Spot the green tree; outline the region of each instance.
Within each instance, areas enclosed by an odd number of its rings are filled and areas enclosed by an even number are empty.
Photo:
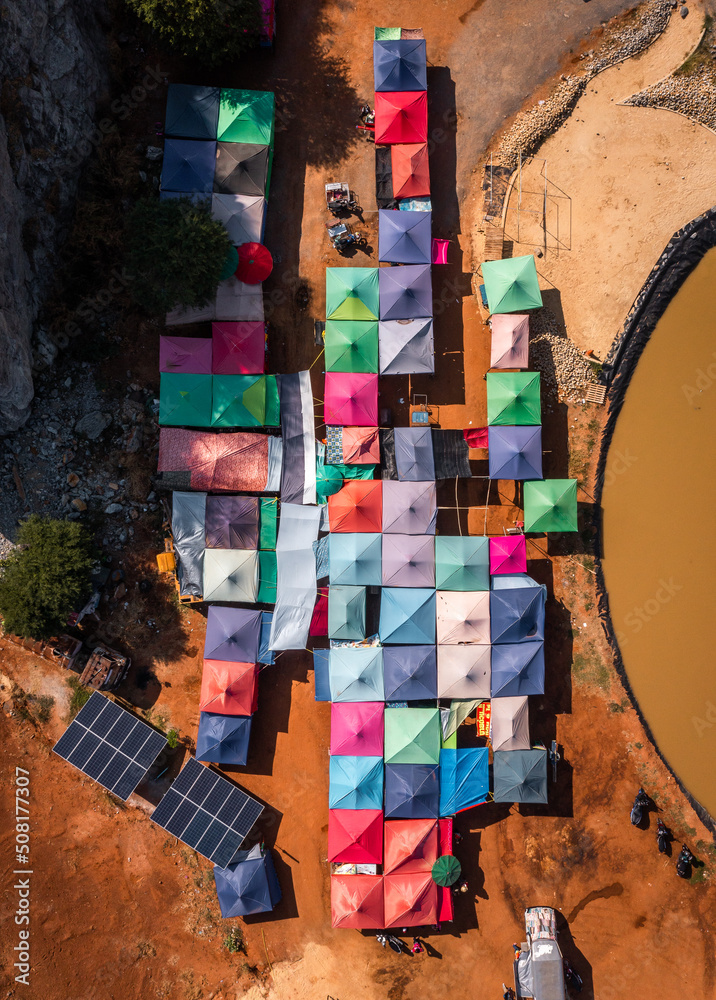
[[[211,216],[207,206],[193,204],[188,197],[161,201],[154,199],[141,199],[129,213],[127,231],[127,263],[132,276],[131,293],[136,303],[151,313],[162,314],[176,306],[204,306],[214,297],[232,245],[225,227]]]
[[[168,44],[182,55],[194,57],[209,65],[217,65],[239,56],[257,42],[262,26],[260,0],[127,0],[128,5],[139,17],[153,28]]]
[[[70,613],[90,594],[90,578],[94,560],[91,536],[87,529],[76,522],[43,518],[33,514],[18,530],[18,546],[0,566],[0,614],[6,631],[23,637],[39,639],[47,638],[65,628]]]

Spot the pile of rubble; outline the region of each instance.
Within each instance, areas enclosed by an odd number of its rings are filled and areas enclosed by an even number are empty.
[[[556,318],[546,309],[541,309],[530,321],[530,366],[540,372],[541,387],[546,399],[553,401],[575,401],[583,398],[586,386],[597,383],[596,368],[570,340],[560,333]]]

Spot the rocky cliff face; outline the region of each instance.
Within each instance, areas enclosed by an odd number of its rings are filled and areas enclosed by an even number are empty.
[[[0,7],[0,271],[0,435],[16,430],[27,418],[33,395],[31,341],[33,326],[51,280],[56,256],[71,219],[81,167],[93,149],[97,134],[93,123],[96,104],[108,87],[108,39],[109,17],[104,0],[2,0]]]

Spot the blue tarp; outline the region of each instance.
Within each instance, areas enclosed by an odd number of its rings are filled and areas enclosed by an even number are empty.
[[[543,749],[495,751],[493,758],[493,796],[495,802],[548,804],[547,788],[547,751]]]
[[[381,647],[334,647],[329,652],[329,681],[332,702],[371,702],[384,701],[383,663],[383,651]]]
[[[489,792],[489,752],[486,748],[445,749],[440,752],[440,817],[446,817],[485,802]]]
[[[490,479],[521,480],[529,480],[542,479],[542,453],[541,426],[505,426],[491,425],[488,429],[488,459]]]
[[[331,585],[338,584],[357,586],[381,586],[382,541],[380,533],[346,533],[334,532],[329,535],[329,581]]]
[[[383,659],[385,694],[385,701],[413,701],[437,698],[437,671],[435,647],[430,645],[415,646],[386,647],[383,652]]]
[[[273,665],[275,658],[275,654],[269,647],[270,634],[273,616],[272,612],[263,611],[261,614],[261,623],[259,647],[258,658],[258,662],[265,665]]]
[[[435,591],[427,588],[382,588],[379,627],[380,642],[393,644],[410,645],[434,644],[436,637],[436,624]]]
[[[494,590],[490,594],[490,634],[492,643],[506,644],[544,640],[545,602],[545,595],[542,588],[530,588]]]
[[[502,590],[526,588],[542,588],[546,596],[546,587],[542,584],[540,584],[528,575],[519,573],[520,574],[496,574],[491,577],[491,589],[496,590]]]
[[[386,764],[385,771],[385,819],[406,818],[438,818],[440,793],[439,766],[424,764]]]
[[[249,747],[252,716],[231,716],[208,712],[201,712],[196,745],[196,759],[207,762],[229,765],[246,765]]]
[[[544,643],[540,641],[511,644],[496,644],[492,646],[492,654],[491,697],[501,697],[544,694],[545,671],[544,650]],[[499,593],[511,593],[507,591]]]
[[[374,68],[374,91],[379,92],[414,92],[427,90],[426,51],[426,39],[385,39],[375,41],[373,50]]]
[[[214,866],[214,874],[218,899],[223,919],[272,911],[282,897],[281,891],[272,858],[269,851],[262,852],[261,845],[257,845],[252,850],[239,853],[242,859],[224,869]]]
[[[161,179],[161,186],[163,191],[208,193],[213,191],[215,165],[216,161],[216,141],[196,141],[185,139],[167,139],[165,142]]]
[[[315,700],[321,702],[328,702],[332,701],[330,689],[329,666],[329,660],[330,650],[326,649],[316,649],[314,652],[314,676]]]
[[[360,756],[331,756],[329,763],[329,809],[383,809],[383,777],[384,763],[382,757]]]

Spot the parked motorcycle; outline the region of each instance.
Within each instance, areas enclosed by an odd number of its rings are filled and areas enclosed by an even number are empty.
[[[645,807],[648,807],[650,801],[648,795],[644,792],[643,788],[639,788],[631,810],[631,823],[636,826],[640,825],[643,815],[643,811]]]
[[[581,977],[569,964],[566,959],[564,962],[564,977],[566,982],[574,992],[579,993],[583,990],[583,981]]]
[[[659,852],[663,854],[668,853],[669,844],[671,837],[671,833],[661,819],[657,819],[657,829],[656,833]]]
[[[695,858],[686,845],[683,844],[679,856],[676,863],[676,871],[678,876],[685,879],[689,879],[691,876],[691,867]]]

